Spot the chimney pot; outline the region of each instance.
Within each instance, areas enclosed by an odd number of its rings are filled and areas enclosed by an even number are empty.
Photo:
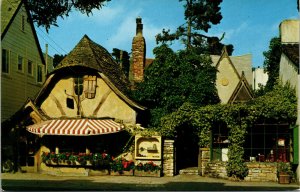
[[[137,17],[136,20],[136,35],[142,35],[143,28],[142,19],[141,17]]]

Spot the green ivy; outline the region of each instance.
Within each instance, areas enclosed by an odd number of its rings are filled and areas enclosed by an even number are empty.
[[[169,138],[173,138],[177,135],[177,130],[181,125],[186,124],[190,126],[189,129],[198,134],[199,138],[199,147],[209,147],[210,143],[210,133],[214,125],[222,123],[226,125],[229,130],[229,140],[230,142],[228,156],[228,162],[226,167],[228,176],[241,179],[248,175],[248,170],[243,159],[244,151],[243,146],[245,142],[245,137],[248,129],[256,123],[265,122],[285,122],[291,124],[295,124],[297,116],[297,99],[295,95],[295,91],[288,86],[284,86],[276,85],[273,90],[247,103],[210,105],[202,107],[196,106],[190,103],[186,102],[176,111],[168,115],[161,118],[159,130],[162,136]]]

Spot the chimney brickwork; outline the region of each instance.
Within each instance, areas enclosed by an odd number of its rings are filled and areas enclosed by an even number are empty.
[[[136,35],[133,39],[132,46],[132,57],[131,76],[131,81],[135,82],[139,82],[143,81],[144,75],[144,71],[146,52],[146,43],[142,33],[143,29],[142,19],[139,16],[136,20]]]

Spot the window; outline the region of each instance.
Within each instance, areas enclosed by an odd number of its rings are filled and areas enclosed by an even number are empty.
[[[221,161],[228,161],[228,155],[227,157],[229,141],[228,138],[229,130],[225,124],[219,123],[220,124],[215,124],[212,130],[212,147],[211,158],[212,160]]]
[[[37,82],[42,82],[43,80],[43,66],[42,65],[38,65],[37,68]]]
[[[89,99],[91,99],[95,97],[96,89],[96,78],[97,80],[96,76],[85,76],[84,79],[84,89],[85,97]]]
[[[71,109],[74,109],[74,102],[73,98],[67,98],[66,101],[67,107]]]
[[[33,62],[30,60],[28,60],[27,71],[28,69],[28,74],[33,75]]]
[[[17,67],[19,71],[23,71],[23,57],[19,55],[18,58],[18,66]]]
[[[290,141],[291,137],[291,133],[288,124],[257,124],[249,130],[246,138],[245,147],[245,155],[244,159],[247,161],[251,161],[253,160],[263,162],[272,162],[281,161],[286,162],[290,161],[291,152],[290,148],[291,144]]]
[[[81,76],[82,77],[78,77],[74,78],[74,91],[76,95],[82,95],[83,91],[83,77]]]
[[[2,72],[5,73],[9,73],[9,66],[10,58],[9,51],[5,49],[2,49]]]
[[[25,31],[25,15],[22,15],[21,22],[21,29],[24,33]]]

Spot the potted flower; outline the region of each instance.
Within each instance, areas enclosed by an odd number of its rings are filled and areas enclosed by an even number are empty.
[[[286,162],[278,162],[277,165],[277,169],[278,183],[283,184],[289,184],[291,180],[291,177],[293,172],[292,172],[290,163]]]
[[[58,164],[58,155],[53,152],[50,153],[50,159],[52,163],[53,161],[53,164]]]
[[[67,157],[66,153],[59,153],[61,154],[57,154],[58,162],[61,163],[65,163],[65,162],[67,158]]]
[[[135,163],[131,160],[127,160],[124,158],[119,158],[115,159],[110,163],[111,175],[133,175],[133,171],[135,167],[134,164]]]
[[[78,158],[75,154],[71,154],[68,159],[67,162],[69,165],[76,165],[76,162]]]
[[[43,163],[47,164],[51,164],[50,153],[48,152],[43,152],[41,156],[42,160]]]
[[[134,175],[137,176],[145,176],[160,177],[161,175],[161,166],[158,165],[151,161],[144,163],[141,162],[139,163],[135,166],[135,170]]]
[[[109,168],[111,161],[112,163],[112,158],[109,154],[105,153],[95,153],[92,157],[92,164],[94,168],[103,169]]]

